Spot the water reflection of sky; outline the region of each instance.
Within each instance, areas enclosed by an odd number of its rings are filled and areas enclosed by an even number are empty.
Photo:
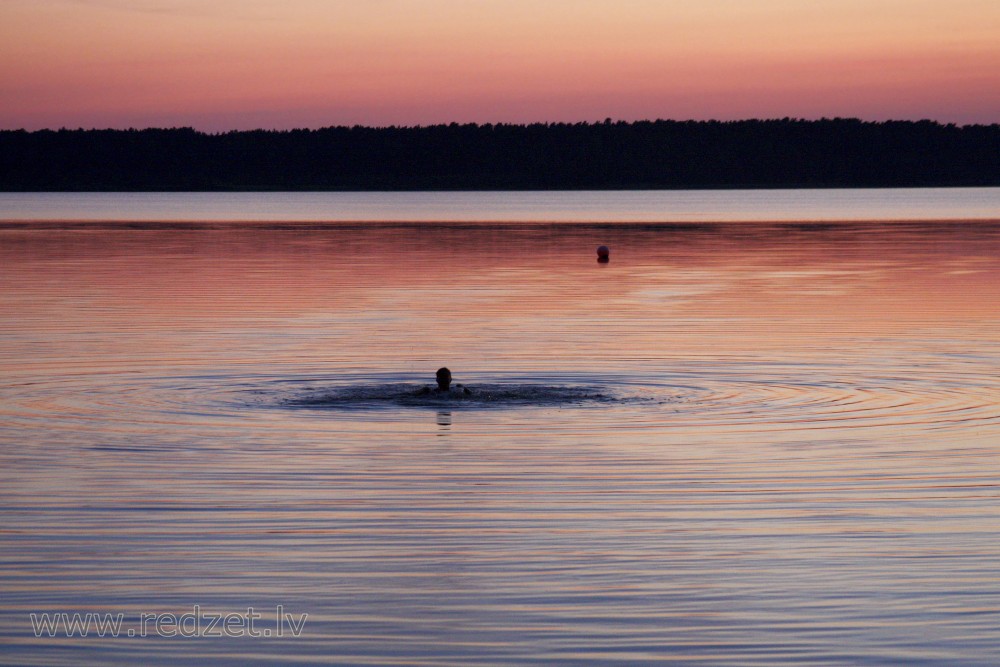
[[[631,661],[857,663],[926,657],[951,664],[987,664],[997,644],[1000,403],[1000,226],[896,224],[887,226],[390,226],[371,228],[0,232],[0,517],[0,636],[12,663],[40,664],[68,658],[112,663],[245,662],[255,657],[388,662],[404,657],[433,664],[548,662],[605,664]],[[309,614],[304,640],[257,644],[151,639],[139,646],[100,640],[53,643],[28,638],[27,609],[189,611],[194,603],[226,612],[278,605]],[[449,365],[458,383],[598,387],[614,395],[653,399],[481,410],[435,405],[367,410],[289,409],[284,400],[315,390],[429,383],[440,365]],[[612,262],[599,267],[593,249],[609,244]]]
[[[492,223],[501,222],[680,223],[753,222],[888,221],[996,220],[1000,214],[1000,188],[753,190],[538,192],[373,192],[219,193],[0,193],[0,221],[22,220],[71,221],[117,221],[133,223],[149,221],[227,222],[231,221],[306,222],[417,222]]]

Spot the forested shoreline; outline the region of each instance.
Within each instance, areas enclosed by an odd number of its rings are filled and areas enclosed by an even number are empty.
[[[416,127],[332,127],[315,130],[200,132],[190,129],[0,131],[0,190],[14,191],[489,190],[869,187],[1000,186],[1000,124],[959,126],[928,121],[867,122],[855,119],[795,120],[797,119],[731,121],[665,121],[529,124],[457,124]]]

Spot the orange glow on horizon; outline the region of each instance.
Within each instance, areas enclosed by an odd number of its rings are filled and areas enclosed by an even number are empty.
[[[792,0],[714,0],[697,5],[649,0],[564,0],[467,3],[462,0],[383,0],[366,3],[312,0],[222,0],[207,6],[187,0],[7,0],[0,8],[0,128],[193,126],[207,130],[308,127],[343,124],[408,125],[448,122],[515,122],[663,118],[709,118],[858,116],[867,119],[930,118],[946,122],[1000,123],[1000,5],[992,0],[958,0],[949,4],[928,0],[892,0],[803,3]]]

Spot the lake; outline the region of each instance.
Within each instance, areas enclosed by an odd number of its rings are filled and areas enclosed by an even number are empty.
[[[584,193],[0,194],[0,662],[15,664],[585,664],[985,665],[1000,658],[1000,189]],[[42,614],[122,615],[118,636],[68,636],[63,627],[40,628]],[[444,365],[472,394],[422,393]],[[231,614],[225,637],[204,626]],[[598,245],[610,246],[610,262],[597,262]]]

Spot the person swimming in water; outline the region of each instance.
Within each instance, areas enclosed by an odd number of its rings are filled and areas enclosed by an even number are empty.
[[[418,394],[443,393],[469,395],[472,393],[470,389],[459,383],[455,384],[454,389],[451,388],[452,376],[450,370],[446,367],[441,367],[436,373],[437,388],[424,387]]]

